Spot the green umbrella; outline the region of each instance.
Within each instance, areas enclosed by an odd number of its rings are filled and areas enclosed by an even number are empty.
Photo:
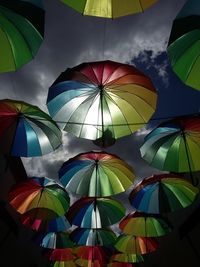
[[[0,52],[1,56],[0,61],[0,72],[5,72],[14,71],[18,69],[28,62],[34,58],[43,40],[44,34],[44,11],[41,0],[1,0],[0,5]]]

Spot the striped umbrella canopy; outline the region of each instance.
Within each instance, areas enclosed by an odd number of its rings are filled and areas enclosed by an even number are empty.
[[[50,114],[62,129],[73,134],[78,137],[94,140],[101,138],[105,139],[105,143],[107,137],[117,139],[121,137],[129,135],[141,128],[147,123],[155,111],[157,99],[157,93],[150,79],[134,67],[130,65],[109,61],[101,61],[99,62],[83,63],[73,68],[67,70],[60,75],[49,89],[47,104],[48,109]]]
[[[112,255],[111,259],[113,262],[122,263],[137,263],[142,262],[144,261],[144,257],[141,255],[134,254],[128,253],[119,253]]]
[[[114,195],[123,192],[132,185],[135,177],[132,167],[115,155],[104,152],[99,152],[89,151],[91,152],[82,153],[78,155],[64,163],[59,172],[59,177],[62,183],[68,191],[78,194],[91,197],[102,197]]]
[[[52,120],[50,116],[41,110],[37,107],[29,104],[22,101],[18,101],[7,99],[3,99],[5,100],[0,100],[0,126],[1,124],[0,133],[0,151],[5,154],[8,154],[12,156],[28,157],[41,156],[45,154],[49,153],[55,150],[62,142],[61,137],[61,132],[54,121]]]
[[[115,200],[107,198],[98,198],[86,197],[80,199],[73,204],[69,209],[67,216],[72,225],[73,224],[76,225],[82,228],[103,228],[116,223],[122,219],[125,215],[125,209],[123,205],[119,202]]]
[[[120,235],[117,239],[115,244],[115,248],[119,251],[124,253],[140,255],[146,254],[155,251],[158,247],[158,243],[156,239],[155,238],[145,237],[138,237],[131,235]]]
[[[38,237],[37,238],[36,243],[40,245],[42,247],[52,249],[57,249],[70,248],[74,247],[74,243],[72,241],[69,237],[69,233],[65,232],[49,232],[49,233],[42,235],[41,235]]]
[[[115,233],[111,230],[107,228],[105,229],[89,229],[81,228],[77,228],[71,232],[70,237],[76,244],[83,246],[83,245],[88,246],[105,246],[110,245],[115,243],[116,237]]]
[[[54,212],[48,217],[52,218],[62,216],[65,214],[69,207],[69,197],[67,193],[63,187],[58,183],[54,180],[44,177],[32,177],[25,181],[17,184],[13,187],[9,193],[9,202],[19,213],[23,214],[28,211],[37,208],[43,208]]]
[[[112,18],[112,19],[136,13],[144,12],[144,10],[148,8],[152,5],[158,1],[159,0],[123,0],[123,4],[121,1],[98,0],[81,0],[77,1],[69,0],[59,0],[62,2],[66,4],[80,13],[84,15],[95,16],[99,17]]]
[[[57,217],[56,212],[53,212],[48,209],[40,208],[36,208],[34,209],[29,211],[23,214],[21,214],[20,219],[22,224],[27,227],[33,230],[40,232],[64,232],[68,230],[71,226],[71,225],[65,216]],[[49,219],[49,212],[50,214],[50,218],[54,217],[52,218],[54,219]]]
[[[81,266],[102,266],[106,266],[107,263],[109,258],[108,250],[106,248],[99,246],[81,246],[77,248],[75,253],[77,257],[76,263]]]
[[[70,261],[68,262],[74,261],[75,257],[73,254],[73,250],[70,248],[66,248],[62,249],[49,249],[45,254],[45,255],[49,261],[56,262],[66,262]]]
[[[199,192],[198,188],[193,186],[192,184],[179,176],[169,173],[171,174],[160,174],[145,178],[137,185],[130,194],[129,199],[132,206],[138,210],[143,212],[155,214],[166,213],[172,212],[186,207],[192,204],[196,199]]]
[[[42,42],[44,37],[44,26],[45,14],[42,3],[42,0],[14,0],[10,1],[6,0],[1,0],[0,3],[0,52],[1,56],[0,61],[0,72],[7,72],[14,71],[18,69],[31,60],[35,57]]]
[[[133,212],[131,213],[130,213],[120,222],[119,227],[125,234],[138,236],[145,237],[157,237],[162,236],[168,234],[172,230],[170,225],[159,215],[153,215],[140,212]]]
[[[174,72],[185,84],[194,88],[200,90],[200,78],[199,74],[200,64],[200,46],[199,42],[200,38],[200,26],[199,22],[200,18],[200,2],[195,0],[188,0],[177,15],[173,23],[170,36],[167,50],[171,66]]]

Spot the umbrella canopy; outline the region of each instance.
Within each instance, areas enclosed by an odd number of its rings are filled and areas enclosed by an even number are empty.
[[[112,195],[117,194],[123,192],[132,185],[135,177],[133,173],[132,167],[118,157],[114,155],[103,152],[98,152],[90,151],[92,152],[82,153],[78,155],[64,163],[59,172],[59,176],[62,183],[66,188],[69,191],[74,193],[91,197],[103,197]]]
[[[78,137],[94,140],[103,137],[106,141],[106,136],[116,139],[125,136],[129,135],[145,125],[149,120],[155,111],[157,99],[157,93],[150,79],[134,67],[130,65],[109,61],[102,61],[98,62],[84,63],[67,70],[61,74],[49,89],[47,104],[49,112],[53,118],[57,121],[59,126],[64,130],[73,134]]]
[[[85,197],[87,198],[82,198],[75,202],[70,208],[68,212],[68,218],[71,223],[72,224],[76,225],[82,228],[103,228],[116,223],[122,219],[125,215],[125,209],[123,205],[119,202],[115,200],[107,198],[91,198]]]
[[[136,13],[144,12],[144,10],[148,8],[152,5],[158,1],[159,0],[123,0],[123,2],[119,1],[101,0],[79,0],[78,2],[71,0],[61,0],[61,1],[84,15],[95,16],[99,17],[112,18],[116,18]]]
[[[0,72],[7,72],[14,71],[18,69],[31,60],[36,55],[44,37],[44,19],[45,13],[42,5],[42,1],[38,0],[14,0],[10,1],[6,0],[1,0],[0,5],[0,52],[1,56],[0,63]]]
[[[196,89],[200,90],[200,80],[199,76],[200,62],[200,46],[199,42],[200,36],[200,22],[199,24],[200,16],[200,2],[195,0],[188,0],[182,8],[176,17],[173,23],[172,27],[168,46],[167,50],[172,68],[175,73],[185,84],[190,86]]]
[[[175,211],[179,209],[184,208],[192,204],[197,197],[199,191],[197,187],[195,187],[190,183],[184,179],[179,176],[172,174],[158,174],[160,175],[155,175],[146,178],[137,185],[130,194],[129,199],[132,206],[138,210],[143,212],[155,214],[166,213]]]
[[[75,255],[74,257],[73,252],[71,248],[67,248],[63,249],[50,249],[45,255],[48,259],[49,260],[53,262],[59,261],[59,262],[63,261],[62,262],[70,261],[69,262],[74,260],[75,259]]]
[[[37,107],[21,101],[9,100],[10,99],[0,100],[0,126],[1,124],[0,133],[0,151],[3,153],[8,154],[12,156],[31,157],[36,156],[41,156],[45,154],[49,153],[55,150],[61,143],[61,132],[51,117]]]
[[[33,177],[25,181],[14,186],[9,193],[9,199],[10,203],[19,213],[23,214],[28,211],[37,208],[43,208],[49,210],[53,212],[50,218],[55,216],[59,217],[65,214],[69,206],[69,197],[66,191],[54,180],[44,177]]]
[[[77,264],[81,266],[95,266],[97,265],[102,266],[106,266],[109,256],[108,252],[104,247],[96,246],[81,246],[76,249],[76,255],[78,259],[76,261]],[[87,264],[87,265],[84,264],[88,263]]]
[[[61,232],[53,233],[55,232],[51,232],[44,235],[39,236],[36,241],[36,243],[40,245],[42,247],[52,249],[58,249],[69,248],[74,247],[74,244],[69,237],[69,234],[66,232]]]
[[[136,237],[132,235],[122,235],[118,237],[115,244],[115,248],[119,251],[124,253],[140,255],[141,254],[146,254],[155,251],[158,247],[158,243],[156,239],[155,238],[143,237]]]
[[[115,234],[112,230],[108,229],[91,229],[77,228],[71,232],[70,237],[75,243],[79,245],[92,246],[106,246],[114,243],[116,239],[116,235]]]
[[[149,215],[145,213],[137,212],[133,212],[129,214],[120,222],[119,227],[125,234],[138,236],[147,237],[157,237],[165,235],[171,232],[171,228],[167,222],[161,217],[157,215]]]
[[[128,253],[120,253],[112,255],[111,260],[114,261],[118,262],[119,263],[137,263],[142,262],[144,261],[144,257],[141,255],[132,254]]]

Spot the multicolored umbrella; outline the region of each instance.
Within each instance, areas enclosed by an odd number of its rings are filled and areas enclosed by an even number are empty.
[[[76,244],[83,246],[83,245],[88,246],[106,246],[114,243],[116,239],[116,235],[115,234],[112,230],[108,229],[91,229],[77,228],[71,232],[70,237]]]
[[[115,248],[119,251],[125,253],[135,254],[137,255],[146,254],[155,251],[158,247],[158,243],[156,239],[155,238],[143,237],[136,237],[132,235],[122,235],[118,237],[115,244]]]
[[[144,261],[144,257],[141,255],[132,254],[128,253],[120,253],[112,255],[111,260],[114,261],[122,263],[137,263],[142,262]]]
[[[139,212],[133,212],[131,213],[130,213],[120,222],[119,227],[125,234],[138,236],[145,237],[157,237],[162,236],[167,234],[172,231],[171,227],[161,216],[148,214]]]
[[[148,213],[156,214],[172,212],[182,208],[184,208],[192,204],[196,199],[199,192],[198,188],[193,186],[193,185],[184,179],[179,176],[172,174],[158,174],[160,175],[155,175],[146,178],[141,181],[133,190],[130,194],[129,199],[132,206],[138,210]]]
[[[77,264],[81,266],[98,266],[96,265],[102,266],[106,266],[108,261],[109,257],[108,251],[103,247],[97,246],[81,246],[76,249],[76,255],[78,259],[76,261]]]
[[[192,177],[192,172],[200,170],[200,163],[198,159],[200,156],[200,116],[186,116],[184,117],[179,117],[160,124],[160,125],[150,132],[145,138],[144,143],[141,148],[141,154],[144,159],[151,165],[161,170],[176,172],[180,173],[183,172],[190,172]]]
[[[34,58],[37,53],[40,46],[43,40],[44,36],[44,18],[45,14],[41,0],[14,0],[10,1],[6,0],[1,0],[0,5],[0,52],[1,56],[0,63],[0,72],[4,72],[15,71]]]
[[[112,18],[116,18],[136,13],[144,12],[144,10],[148,8],[152,5],[158,1],[156,0],[123,0],[123,2],[119,1],[99,0],[79,0],[78,2],[73,0],[60,0],[80,13],[84,15],[95,16],[99,17]]]
[[[65,214],[69,207],[69,197],[66,191],[54,180],[44,177],[33,177],[25,181],[14,186],[9,193],[9,199],[10,203],[19,213],[23,214],[28,211],[38,208],[43,208],[52,211],[50,218],[53,219],[55,213],[57,217],[62,216]]]
[[[61,137],[61,132],[53,120],[45,113],[37,107],[21,101],[9,100],[10,99],[0,100],[0,126],[1,124],[0,133],[0,151],[6,154],[14,156],[28,157],[39,156],[49,153],[55,150],[62,142]]]
[[[53,233],[55,232],[51,232],[44,235],[39,236],[36,241],[36,243],[40,245],[42,247],[52,249],[57,249],[70,248],[74,247],[74,243],[72,241],[69,237],[69,233],[65,232],[61,232]]]
[[[55,211],[53,216],[53,212],[48,209],[43,209],[35,208],[37,209],[30,210],[20,216],[21,221],[23,225],[33,230],[40,232],[60,232],[60,231],[64,232],[68,230],[71,226],[71,225],[65,216],[57,217],[56,212]],[[56,217],[57,218],[50,219],[49,221],[49,217]],[[49,215],[50,212],[50,216]]]
[[[199,43],[200,35],[200,27],[199,23],[200,17],[200,2],[195,0],[188,0],[185,4],[180,11],[176,17],[173,23],[172,27],[167,51],[168,51],[169,58],[172,68],[175,73],[185,84],[190,86],[196,89],[200,90],[200,71],[199,73],[200,65],[200,60],[199,53],[200,47]]]
[[[116,223],[122,219],[125,215],[125,209],[123,205],[119,202],[115,200],[107,198],[91,198],[85,197],[87,198],[82,198],[77,201],[70,207],[68,212],[67,217],[71,223],[72,224],[76,225],[82,228],[103,228]]]
[[[50,249],[45,255],[48,259],[49,261],[56,262],[56,261],[63,262],[69,261],[70,262],[74,260],[75,258],[75,256],[73,254],[73,250],[70,248],[67,248],[63,249]]]
[[[157,93],[150,79],[134,67],[130,65],[109,61],[102,61],[98,62],[84,63],[67,70],[61,74],[49,89],[47,104],[49,112],[62,129],[73,134],[78,137],[94,140],[102,137],[106,142],[106,137],[109,132],[109,138],[111,137],[115,139],[132,134],[147,123],[155,111],[157,99]]]
[[[59,176],[61,181],[68,191],[85,196],[94,197],[102,197],[109,196],[123,192],[132,185],[135,177],[133,173],[132,167],[118,157],[114,155],[103,152],[98,152],[90,151],[92,152],[82,153],[78,155],[64,163],[59,172]]]

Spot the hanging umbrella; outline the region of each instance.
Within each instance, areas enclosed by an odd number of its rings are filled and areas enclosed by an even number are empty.
[[[70,262],[74,260],[75,258],[75,256],[73,254],[73,250],[70,248],[66,248],[64,249],[51,249],[47,251],[45,255],[48,259],[50,261],[54,262],[58,261],[61,262],[68,261]]]
[[[182,8],[176,17],[173,23],[167,50],[169,58],[172,68],[175,73],[185,84],[190,86],[196,89],[200,90],[200,80],[199,76],[200,62],[200,46],[199,42],[200,38],[200,22],[199,24],[200,16],[200,2],[195,0],[188,0]]]
[[[116,235],[115,234],[112,230],[108,229],[91,229],[77,228],[71,232],[70,237],[75,243],[79,245],[92,246],[106,246],[114,243],[116,239]]]
[[[80,13],[84,14],[82,15],[87,15],[100,17],[111,18],[116,18],[136,13],[144,12],[144,10],[148,8],[152,5],[158,1],[156,0],[123,0],[123,2],[119,1],[99,0],[81,0],[77,2],[78,1],[70,0],[59,0],[62,2],[66,4]]]
[[[0,131],[0,151],[6,154],[13,156],[30,157],[37,156],[41,156],[45,154],[49,153],[55,150],[61,143],[61,132],[58,128],[54,121],[48,115],[42,111],[37,107],[21,101],[9,100],[10,99],[0,100],[0,122],[1,126]]]
[[[142,262],[144,261],[144,257],[141,255],[132,254],[128,253],[120,253],[112,255],[111,260],[115,262],[115,261],[119,263],[125,264],[126,263],[137,263]]]
[[[180,173],[183,172],[190,172],[192,180],[193,180],[192,172],[200,170],[200,162],[198,159],[200,156],[200,116],[187,116],[183,117],[179,117],[160,124],[158,127],[153,130],[145,137],[145,141],[141,148],[141,154],[144,159],[152,166],[161,170],[176,172]],[[192,181],[193,183],[196,181]]]
[[[64,232],[68,230],[71,226],[71,224],[70,224],[65,216],[57,217],[56,212],[52,212],[48,209],[35,208],[35,209],[29,211],[25,213],[20,216],[21,222],[23,225],[33,230],[40,232],[60,232],[60,231]],[[54,218],[49,220],[49,217],[52,217]],[[49,216],[49,212],[52,214]]]
[[[115,248],[119,251],[125,253],[135,254],[137,255],[146,254],[155,251],[158,247],[158,243],[156,239],[155,238],[143,237],[136,237],[132,235],[122,235],[118,237],[115,244]]]
[[[67,192],[55,181],[51,179],[44,177],[32,177],[26,181],[15,185],[9,193],[9,199],[10,203],[19,213],[23,214],[28,211],[37,208],[43,208],[48,210],[53,211],[53,216],[55,213],[57,217],[61,216],[65,214],[69,206],[69,198]],[[51,218],[52,214],[50,217]]]
[[[102,137],[106,141],[107,132],[109,136],[115,139],[129,135],[145,125],[149,120],[155,111],[157,99],[157,93],[150,79],[134,67],[130,65],[109,61],[99,61],[101,62],[84,63],[67,70],[61,74],[49,89],[47,104],[49,112],[62,129],[73,134],[78,137],[94,140]]]
[[[160,175],[155,175],[146,178],[141,181],[133,190],[130,194],[129,199],[132,206],[138,210],[143,212],[155,214],[166,213],[175,211],[179,209],[184,208],[192,204],[196,199],[199,192],[198,188],[193,186],[193,185],[184,179],[179,176],[172,174],[158,174]]]
[[[1,0],[0,5],[0,52],[1,56],[0,63],[0,72],[4,72],[15,71],[34,58],[35,54],[36,55],[44,37],[44,11],[42,1],[38,0],[14,0],[10,1],[6,0]]]
[[[68,191],[78,194],[86,196],[95,197],[103,197],[112,195],[117,194],[123,192],[132,185],[135,177],[133,173],[132,167],[118,157],[114,155],[103,152],[98,152],[90,151],[92,152],[82,153],[78,155],[64,163],[59,172],[59,176],[61,181]]]
[[[121,203],[115,200],[107,198],[91,198],[85,197],[87,198],[82,198],[75,202],[70,208],[68,212],[68,218],[71,223],[72,224],[76,225],[82,228],[103,228],[116,223],[122,219],[125,215],[125,209]]]
[[[74,244],[69,237],[69,233],[65,232],[56,232],[58,233],[52,232],[50,232],[44,235],[40,235],[39,237],[37,237],[36,243],[40,245],[42,247],[52,249],[57,249],[70,248],[74,247]]]
[[[102,266],[106,266],[107,263],[109,258],[108,250],[103,247],[99,246],[81,246],[76,249],[76,254],[77,258],[76,263],[81,266],[95,266],[97,265]]]
[[[130,213],[120,222],[119,227],[125,234],[138,236],[147,237],[157,237],[165,235],[171,232],[171,228],[167,222],[160,216],[158,215],[154,215],[138,212],[134,212]]]

